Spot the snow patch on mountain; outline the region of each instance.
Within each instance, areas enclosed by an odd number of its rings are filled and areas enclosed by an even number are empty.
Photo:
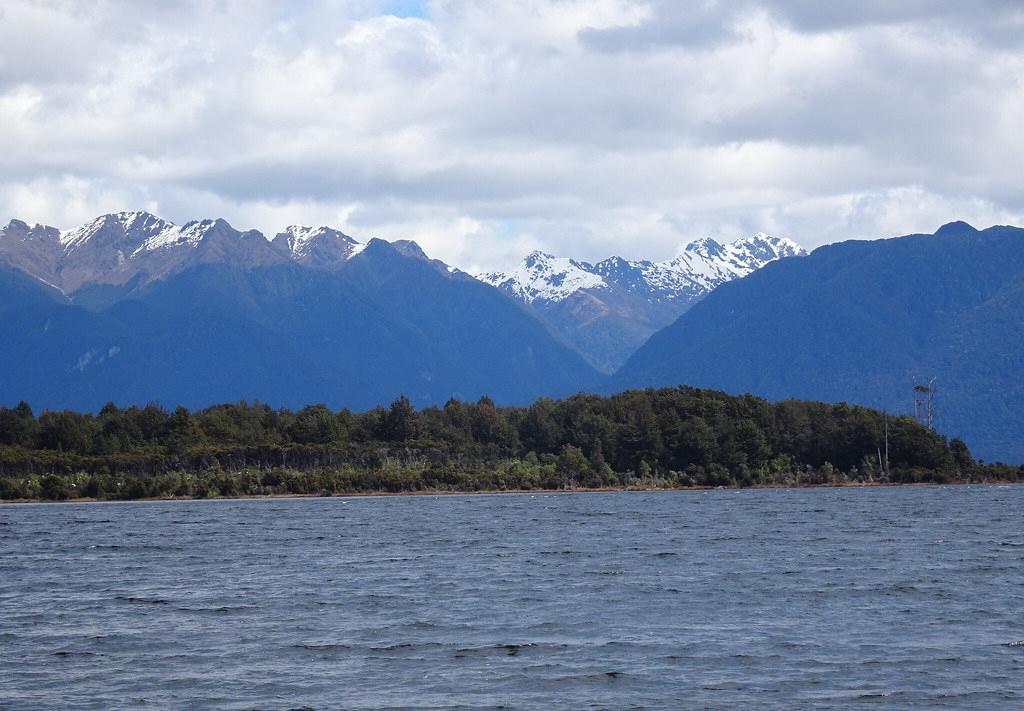
[[[339,231],[325,226],[316,227],[301,225],[289,225],[278,237],[283,235],[288,249],[292,254],[299,256],[306,256],[319,239],[333,239],[345,244],[355,247],[359,242]]]
[[[357,255],[363,252],[367,247],[369,243],[360,243],[356,242],[351,250],[348,255],[347,259],[351,259]]]
[[[133,256],[142,253],[181,245],[192,247],[198,246],[215,226],[217,221],[212,220],[191,221],[181,227],[168,223],[167,227],[143,242],[134,252]]]
[[[73,229],[60,232],[59,241],[66,254],[72,252],[93,240],[103,240],[112,242],[124,240],[127,244],[141,244],[175,227],[173,224],[147,212],[134,211],[104,215]]]
[[[497,272],[477,275],[479,280],[509,292],[522,301],[529,303],[539,300],[544,301],[560,301],[583,289],[599,289],[609,287],[603,277],[594,272],[592,265],[565,258],[558,258],[536,250],[526,257],[517,268],[509,272]]]

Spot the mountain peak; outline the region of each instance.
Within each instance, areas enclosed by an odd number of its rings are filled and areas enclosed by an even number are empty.
[[[350,257],[354,248],[358,245],[357,241],[340,231],[326,226],[315,227],[302,225],[290,225],[274,237],[273,243],[279,246],[291,256],[301,262],[327,264],[345,260]]]
[[[158,225],[165,226],[171,224],[167,221],[151,213],[144,211],[124,211],[105,217],[116,219],[126,231],[136,227],[154,226]]]
[[[595,265],[595,268],[614,269],[623,267],[631,263],[619,256],[611,256],[602,260]]]
[[[429,260],[429,258],[420,246],[414,240],[397,240],[392,242],[392,246],[403,255],[425,260]]]
[[[107,246],[131,246],[135,247],[175,225],[147,212],[135,211],[104,214],[83,225],[60,233],[60,242],[65,251],[69,253],[91,243]]]
[[[742,262],[747,263],[753,260],[764,263],[780,258],[805,255],[806,251],[796,243],[786,238],[774,236],[763,232],[758,232],[750,237],[738,239],[723,248],[725,252],[740,256]]]
[[[507,291],[520,300],[529,303],[537,300],[558,302],[583,289],[599,289],[607,286],[603,278],[587,265],[568,258],[561,258],[536,250],[527,255],[516,269],[509,272],[496,272],[477,275],[479,280]]]
[[[944,224],[939,229],[935,231],[934,236],[959,236],[975,234],[979,231],[967,222],[958,220]]]
[[[684,247],[684,251],[693,253],[699,255],[704,258],[714,258],[720,256],[724,249],[723,245],[711,237],[706,237],[701,239],[691,242]]]
[[[98,217],[80,226],[60,233],[60,244],[66,252],[72,252],[90,243],[104,246],[138,245],[158,234],[172,224],[146,212],[112,212]]]
[[[531,267],[535,264],[542,263],[548,263],[557,258],[553,255],[540,250],[533,250],[524,258],[523,263]]]
[[[54,228],[37,223],[31,224],[19,219],[11,219],[6,227],[0,230],[0,236],[10,236],[19,235],[22,240],[32,240],[41,237],[55,237],[59,240],[59,231]]]
[[[225,220],[204,219],[190,221],[180,226],[165,221],[163,229],[158,230],[151,236],[140,244],[133,254],[134,255],[144,252],[160,250],[182,245],[194,247],[204,240],[214,230],[226,231],[233,229]]]

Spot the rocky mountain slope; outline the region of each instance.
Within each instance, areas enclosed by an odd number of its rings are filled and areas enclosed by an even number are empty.
[[[0,254],[11,264],[66,293],[73,293],[88,285],[132,285],[137,287],[201,264],[227,263],[244,269],[293,262],[308,266],[336,268],[366,247],[340,232],[326,227],[291,226],[269,242],[258,230],[237,231],[223,219],[193,221],[180,226],[145,212],[122,212],[101,216],[82,226],[66,231],[43,225],[13,220],[0,232]]]

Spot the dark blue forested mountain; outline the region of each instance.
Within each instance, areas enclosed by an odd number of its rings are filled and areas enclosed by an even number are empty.
[[[806,258],[776,261],[740,280],[722,285],[671,325],[653,336],[614,377],[608,389],[685,383],[735,393],[748,392],[773,399],[794,398],[854,402],[905,414],[912,410],[912,383],[936,378],[936,426],[943,432],[965,438],[974,453],[988,459],[1024,462],[1024,277],[1024,228],[994,227],[979,231],[962,222],[946,225],[934,234],[873,241],[852,241],[819,248]]]
[[[0,402],[10,405],[24,399],[37,408],[97,409],[107,402],[197,406],[254,398],[276,405],[299,406],[315,402],[361,409],[387,403],[404,393],[417,405],[442,404],[450,397],[473,400],[485,394],[502,403],[525,403],[540,395],[563,395],[595,386],[597,374],[571,349],[556,342],[536,319],[497,290],[427,257],[412,243],[374,240],[362,245],[335,231],[297,230],[273,243],[258,235],[236,232],[221,220],[171,228],[160,225],[134,235],[131,228],[155,223],[134,213],[102,217],[94,234],[72,240],[52,229],[16,223],[0,239],[0,319],[5,337],[0,341]]]

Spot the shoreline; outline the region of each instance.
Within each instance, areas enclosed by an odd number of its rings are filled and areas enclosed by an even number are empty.
[[[471,491],[425,490],[391,492],[387,491],[369,491],[311,494],[261,494],[207,497],[175,496],[126,499],[103,499],[86,497],[60,500],[48,499],[0,499],[0,505],[49,504],[92,504],[215,501],[262,501],[304,499],[340,499],[377,497],[470,496],[526,495],[620,493],[725,491],[833,489],[986,486],[1020,485],[1024,482],[1008,480],[972,481],[960,480],[945,482],[860,482],[790,485],[762,484],[744,487],[736,486],[648,487],[577,487],[566,489],[492,489]]]

